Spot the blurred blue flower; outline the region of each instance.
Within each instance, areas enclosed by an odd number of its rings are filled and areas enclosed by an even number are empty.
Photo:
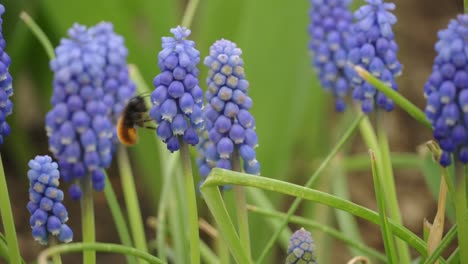
[[[207,132],[204,136],[210,140],[204,139],[199,147],[200,158],[197,163],[203,180],[213,167],[228,169],[232,169],[231,159],[234,152],[243,159],[243,166],[246,173],[257,175],[260,173],[260,165],[256,158],[256,154],[255,149],[258,144],[258,139],[255,130],[255,121],[249,110],[252,106],[252,100],[247,94],[249,84],[245,77],[243,62],[241,56],[242,52],[233,42],[223,39],[214,43],[210,48],[210,55],[205,58],[204,64],[210,68],[207,79],[208,89],[205,95],[208,102],[203,111],[206,124]]]
[[[190,35],[191,31],[187,28],[179,26],[170,30],[174,37],[162,37],[162,46],[163,50],[158,54],[158,65],[161,71],[154,79],[153,83],[155,88],[151,95],[151,100],[153,105],[150,111],[151,118],[155,120],[158,125],[157,130],[157,134],[160,139],[167,144],[167,148],[172,152],[177,151],[180,147],[179,138],[194,147],[200,141],[196,131],[201,131],[204,127],[204,122],[202,114],[203,98],[203,92],[198,85],[198,76],[199,72],[196,66],[200,60],[200,55],[199,51],[195,49],[195,42],[185,39]]]
[[[346,108],[345,98],[351,90],[351,82],[345,72],[345,67],[349,67],[346,62],[349,50],[348,44],[349,38],[352,38],[351,30],[352,22],[352,14],[349,8],[350,0],[310,0],[311,6],[309,14],[311,23],[309,24],[308,31],[311,38],[308,48],[312,51],[313,57],[313,64],[317,70],[319,79],[323,88],[332,93],[335,98],[335,110],[342,113]]]
[[[309,232],[303,228],[301,228],[294,233],[289,240],[287,253],[286,264],[297,264],[301,263],[306,264],[316,264],[317,262],[315,255],[315,244],[310,232]]]
[[[91,28],[90,27],[89,32],[98,43],[99,51],[105,58],[104,79],[102,83],[104,92],[104,96],[101,100],[107,105],[108,113],[112,118],[114,127],[124,108],[135,93],[136,87],[134,83],[130,78],[127,63],[128,49],[125,47],[124,38],[114,32],[113,24],[108,22],[102,22]],[[114,144],[118,143],[118,141],[115,128],[114,130],[113,139]]]
[[[63,192],[58,188],[60,176],[57,163],[52,161],[51,157],[47,156],[37,156],[28,163],[29,167],[28,176],[30,182],[29,189],[29,196],[30,200],[26,206],[31,215],[30,219],[30,223],[32,230],[32,234],[35,240],[44,245],[48,244],[49,239],[49,235],[57,236],[60,241],[66,243],[71,242],[73,238],[73,232],[66,223],[68,220],[68,213],[65,207],[62,203],[64,196]]]
[[[348,44],[351,49],[348,54],[348,62],[354,65],[358,65],[365,69],[391,87],[395,90],[399,89],[395,81],[395,77],[401,74],[402,66],[398,60],[396,55],[398,47],[394,39],[394,35],[392,31],[392,25],[396,23],[397,19],[389,10],[393,10],[396,6],[392,3],[386,3],[381,0],[365,0],[368,4],[361,7],[353,14],[357,21],[353,26],[353,38],[350,38]],[[360,102],[363,113],[369,113],[373,111],[376,106],[387,111],[392,111],[394,107],[394,103],[382,93],[378,91],[371,85],[358,76],[356,72],[348,67],[346,71],[348,75],[352,80],[354,84],[353,99]]]
[[[6,121],[6,117],[10,115],[13,109],[13,105],[9,97],[13,95],[12,78],[8,70],[11,63],[11,60],[5,50],[6,42],[3,36],[2,26],[3,22],[1,17],[5,11],[4,6],[0,4],[0,144],[3,144],[4,138],[8,136],[11,132],[10,127]]]
[[[103,99],[107,96],[104,83],[109,79],[106,71],[108,64],[108,55],[102,45],[90,31],[83,26],[76,24],[68,31],[69,39],[62,39],[60,44],[56,49],[56,58],[51,61],[50,65],[54,73],[54,87],[51,102],[53,107],[46,117],[46,130],[49,137],[49,149],[57,159],[62,171],[62,176],[66,182],[77,181],[70,189],[71,198],[78,199],[81,195],[79,184],[86,174],[91,176],[93,189],[101,192],[104,188],[105,181],[103,169],[110,165],[112,158],[112,139],[115,128],[111,116],[113,112]]]
[[[456,159],[465,164],[468,164],[468,47],[468,14],[458,15],[458,19],[452,19],[447,29],[439,31],[438,36],[439,39],[435,46],[437,54],[434,63],[432,72],[424,87],[424,94],[427,99],[427,104],[425,110],[426,117],[431,123],[434,129],[434,137],[438,141],[443,153],[440,159],[440,165],[447,166],[451,164],[451,154],[455,154]]]

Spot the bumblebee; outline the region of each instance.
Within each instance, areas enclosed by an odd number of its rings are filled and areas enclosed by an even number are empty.
[[[136,144],[138,140],[138,136],[137,131],[135,127],[143,127],[151,129],[155,129],[154,127],[148,126],[145,124],[153,119],[148,117],[148,108],[143,97],[139,95],[130,99],[129,101],[123,110],[117,124],[117,135],[120,142],[125,145],[130,146]]]

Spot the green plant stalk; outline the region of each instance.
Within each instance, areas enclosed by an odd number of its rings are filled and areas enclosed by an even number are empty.
[[[54,50],[52,45],[50,41],[44,32],[35,22],[25,11],[20,12],[20,17],[24,22],[27,26],[33,33],[40,42],[45,50],[50,60],[52,60],[55,56]]]
[[[111,182],[108,176],[105,172],[105,186],[104,193],[116,227],[116,229],[122,244],[129,247],[133,247],[133,246],[129,230],[127,224],[120,206],[118,202]],[[131,264],[137,262],[137,259],[130,256],[126,256],[127,258],[127,262]]]
[[[200,244],[200,249],[201,257],[204,262],[202,263],[211,264],[217,264],[221,263],[220,260],[214,253],[208,245],[206,245],[202,240]]]
[[[459,252],[459,247],[457,247],[450,256],[447,260],[447,263],[453,264],[457,264],[461,263],[459,257],[460,257]]]
[[[3,224],[6,240],[8,248],[8,252],[11,263],[16,264],[21,263],[21,257],[17,239],[15,225],[11,206],[6,178],[4,171],[3,163],[0,154],[0,191],[0,209],[0,213]]]
[[[167,262],[167,258],[165,250],[166,226],[166,213],[169,203],[170,194],[172,186],[172,178],[174,170],[174,166],[176,159],[176,155],[170,155],[170,159],[168,163],[162,164],[163,183],[161,197],[159,202],[157,218],[158,222],[156,237],[157,237],[158,251],[158,256],[163,262]]]
[[[402,219],[396,192],[394,177],[392,166],[392,162],[390,152],[388,140],[383,123],[383,117],[378,118],[378,132],[379,152],[380,158],[383,175],[379,178],[384,181],[380,182],[385,186],[385,192],[383,189],[384,199],[388,203],[387,206],[390,213],[390,217],[398,224],[402,224]],[[411,258],[408,246],[405,242],[397,238],[395,242],[398,251],[398,255],[401,263],[411,263]],[[384,114],[382,113],[376,113],[379,114]]]
[[[62,264],[62,262],[60,254],[53,254],[52,256],[53,264]],[[49,247],[52,247],[58,245],[57,241],[55,237],[53,237],[50,241]]]
[[[361,242],[356,240],[354,236],[344,235],[341,231],[325,225],[316,221],[297,216],[293,216],[290,218],[290,222],[298,225],[310,227],[312,229],[318,230],[334,238],[344,242],[344,243],[362,253],[363,254],[373,257],[384,263],[388,262],[386,256],[382,254],[376,250],[368,246]],[[271,211],[260,208],[256,206],[247,206],[248,210],[254,213],[260,214],[269,217],[278,218],[282,218],[286,216],[286,214],[279,212],[275,211]]]
[[[245,191],[243,186],[238,186],[234,186],[235,202],[236,212],[237,216],[238,230],[241,241],[244,246],[246,251],[249,256],[251,256],[250,247],[250,238],[249,229],[248,214],[246,206],[246,198]],[[233,154],[232,159],[232,167],[234,171],[241,172],[241,166],[239,156],[239,151],[236,149]]]
[[[375,87],[378,90],[383,93],[392,100],[417,121],[419,122],[428,128],[432,130],[432,125],[427,120],[423,111],[422,111],[416,106],[407,99],[397,92],[390,87],[389,87],[382,82],[360,66],[354,66],[355,71],[365,80]]]
[[[249,256],[245,250],[245,247],[241,243],[235,229],[224,203],[221,194],[219,190],[218,185],[212,186],[207,185],[208,180],[212,177],[213,173],[212,172],[200,189],[205,200],[208,206],[214,217],[216,222],[219,229],[219,233],[226,243],[237,263],[247,264],[251,263]],[[251,174],[249,177],[254,178]]]
[[[396,169],[412,169],[419,170],[423,165],[423,161],[418,155],[410,153],[390,153],[390,157],[392,162],[392,166]],[[366,171],[371,169],[368,159],[368,155],[361,154],[357,154],[344,158],[342,162],[344,169],[350,172]]]
[[[269,199],[261,189],[247,188],[247,192],[248,196],[253,203],[257,206],[270,210],[275,210],[275,207]],[[280,246],[285,250],[287,250],[289,239],[291,237],[292,233],[289,227],[285,226],[278,239]],[[276,230],[280,227],[283,222],[283,219],[270,218],[265,219],[266,223],[270,225],[270,230]]]
[[[231,260],[230,253],[229,255],[229,250],[225,245],[223,242],[223,241],[219,235],[216,238],[215,245],[217,253],[218,253],[220,261],[219,263],[222,264],[230,264]]]
[[[181,25],[184,27],[190,28],[191,26],[194,15],[198,6],[199,0],[189,0],[189,1],[185,10],[183,18],[182,23]]]
[[[305,185],[306,188],[309,188],[317,180],[319,175],[323,172],[332,159],[351,137],[361,121],[365,115],[360,114],[346,131],[339,141],[317,169],[314,173],[309,179]],[[291,205],[287,212],[287,216],[271,238],[270,239],[262,252],[257,260],[258,263],[262,263],[268,253],[272,248],[275,242],[281,233],[283,229],[287,224],[290,218],[298,208],[302,198],[297,197]]]
[[[199,234],[198,219],[198,214],[195,189],[194,184],[193,177],[190,154],[189,148],[187,143],[180,139],[180,155],[182,164],[182,168],[185,186],[186,200],[188,209],[189,227],[189,233],[191,264],[196,264],[200,263],[200,254],[198,246],[200,242]]]
[[[383,193],[381,181],[379,174],[378,166],[375,154],[373,150],[369,150],[372,168],[372,173],[374,184],[374,189],[378,207],[380,220],[381,224],[380,225],[386,254],[388,258],[389,263],[398,263],[398,259],[391,229],[389,226],[387,217],[386,213],[385,198],[382,194]],[[411,263],[409,262],[402,262],[405,263]]]
[[[206,201],[211,203],[210,209],[216,219],[226,220],[232,225],[227,214],[221,211],[225,207],[222,207],[222,201],[218,202],[221,197],[217,197],[215,192],[210,190],[215,189],[222,185],[234,184],[258,188],[265,190],[272,191],[305,199],[335,208],[340,209],[371,222],[375,224],[380,224],[380,219],[378,213],[359,205],[355,204],[350,201],[342,199],[327,193],[286,182],[260,176],[254,177],[248,174],[241,173],[215,168],[202,186],[201,189]],[[426,243],[413,233],[403,226],[395,223],[389,218],[389,224],[394,234],[401,238],[423,256],[427,256]],[[226,233],[233,231],[226,228],[226,230],[219,230],[225,237],[231,239],[239,239],[235,235],[235,230],[234,235]],[[230,246],[240,242],[238,241],[229,241],[228,245]],[[221,218],[221,215],[226,218]]]
[[[457,183],[456,192],[455,194],[456,198],[455,202],[456,216],[456,220],[458,228],[458,244],[461,249],[468,249],[468,211],[466,193],[466,179],[468,176],[466,173],[465,168],[460,166],[461,167],[456,167]],[[460,250],[460,263],[468,263],[468,250]]]
[[[359,229],[358,225],[354,217],[347,213],[340,210],[335,210],[335,213],[338,226],[342,233],[347,236],[353,238],[353,242],[360,243],[362,244],[363,242]],[[344,199],[350,200],[349,193],[348,183],[348,179],[343,172],[342,167],[342,163],[341,158],[337,157],[334,161],[330,173],[334,175],[333,183],[333,193],[338,196]],[[367,253],[358,249],[359,248],[350,246],[351,255],[355,256],[360,255],[366,255]],[[386,260],[385,256],[383,260]]]
[[[147,246],[140,207],[136,190],[133,174],[130,167],[130,162],[128,156],[127,151],[122,145],[118,149],[117,158],[124,197],[128,214],[129,223],[133,238],[135,248],[142,251],[147,252]],[[142,262],[140,259],[140,263]]]
[[[181,186],[175,181],[173,181],[173,185],[171,189],[175,193],[171,193],[169,204],[169,213],[170,219],[169,223],[171,231],[171,236],[173,241],[174,255],[174,263],[187,263],[188,258],[186,255],[187,251],[186,234],[186,217],[185,215],[186,211],[184,205],[185,205],[182,196]]]
[[[81,201],[82,233],[82,238],[84,243],[94,243],[96,239],[95,238],[95,219],[94,208],[93,191],[91,181],[91,177],[89,174],[81,181],[82,195]],[[91,251],[83,251],[83,262],[87,264],[96,264],[96,255],[95,251],[89,250]]]
[[[468,14],[468,0],[464,0],[464,13],[467,14]]]
[[[119,244],[103,243],[69,243],[51,247],[41,252],[38,258],[38,264],[47,264],[47,259],[51,256],[57,254],[77,252],[97,251],[109,253],[116,253],[134,256],[146,261],[151,264],[163,264],[163,262],[159,259],[146,252],[136,249],[136,248],[124,246]]]
[[[1,232],[0,235],[0,257],[4,258],[4,260],[8,263],[10,263],[9,259],[9,254],[8,247],[4,236]]]
[[[424,264],[430,264],[434,263],[447,248],[452,242],[455,238],[457,234],[457,226],[456,224],[452,226],[452,227],[443,238],[440,242],[438,246],[434,249],[433,253],[425,260]]]

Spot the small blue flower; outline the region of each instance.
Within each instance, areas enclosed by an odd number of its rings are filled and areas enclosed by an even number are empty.
[[[65,207],[62,203],[63,197],[63,193],[59,188],[60,175],[57,163],[52,161],[51,157],[47,156],[37,156],[28,163],[30,169],[27,174],[30,183],[29,192],[30,200],[26,206],[31,215],[30,219],[30,223],[32,230],[32,234],[35,240],[44,245],[48,244],[49,239],[49,235],[57,236],[60,241],[66,243],[71,242],[73,238],[73,232],[66,223],[68,220],[68,213]]]
[[[468,14],[458,15],[458,19],[451,20],[447,29],[439,31],[438,35],[439,39],[435,46],[437,54],[433,66],[433,70],[424,87],[424,94],[427,99],[427,104],[425,110],[426,117],[431,123],[434,129],[434,137],[438,141],[443,153],[440,159],[440,165],[447,166],[451,164],[451,154],[455,154],[456,159],[465,164],[468,163],[468,50]]]
[[[46,117],[46,130],[49,137],[49,149],[57,159],[62,171],[63,179],[68,182],[73,181],[78,183],[86,175],[102,174],[102,170],[110,165],[112,158],[112,139],[115,132],[112,115],[118,110],[106,103],[106,98],[114,98],[115,96],[106,85],[106,81],[110,81],[115,78],[110,69],[118,69],[110,64],[117,61],[116,57],[121,56],[124,52],[118,56],[107,50],[106,45],[112,45],[101,41],[97,34],[101,33],[106,34],[105,38],[112,38],[105,23],[88,30],[83,26],[76,24],[68,32],[70,39],[62,39],[61,43],[56,49],[56,58],[49,63],[54,73],[54,87],[51,102],[53,107]],[[92,176],[92,186],[97,191],[102,191],[104,187],[104,177],[96,177]],[[130,88],[122,85],[115,89],[122,89],[125,96],[112,102],[116,105],[121,104],[129,95]],[[72,185],[70,192],[73,198],[80,198],[81,192],[78,185]],[[120,81],[125,82],[126,70],[122,68],[119,74],[123,76]],[[115,45],[120,45],[119,41],[115,40]],[[132,87],[127,80],[127,84]]]
[[[9,98],[13,95],[12,78],[8,70],[11,63],[11,60],[5,50],[6,43],[1,29],[3,21],[1,17],[5,11],[4,6],[0,4],[0,144],[3,144],[4,138],[8,136],[11,132],[10,127],[6,121],[6,117],[12,114],[13,106],[12,102]]]
[[[349,42],[350,50],[348,56],[348,62],[354,65],[358,65],[365,69],[391,87],[395,90],[399,89],[395,81],[395,77],[401,74],[402,66],[398,60],[396,55],[398,47],[394,39],[394,35],[392,31],[392,25],[396,23],[397,19],[389,10],[393,10],[396,6],[392,3],[386,3],[381,0],[365,0],[368,4],[361,7],[353,14],[357,21],[353,26],[353,37]],[[394,107],[394,103],[382,93],[378,91],[371,85],[358,76],[351,68],[347,68],[346,72],[353,82],[355,87],[353,93],[353,99],[361,103],[361,108],[364,113],[369,113],[373,111],[376,106],[387,111],[392,111]]]
[[[150,111],[150,116],[158,123],[157,134],[160,139],[167,144],[167,148],[172,152],[177,151],[180,147],[179,138],[187,143],[194,146],[199,142],[198,134],[194,131],[201,131],[204,127],[204,121],[202,117],[203,93],[201,89],[198,85],[198,76],[199,72],[196,67],[200,60],[200,55],[199,51],[195,49],[195,42],[185,39],[192,33],[186,28],[179,26],[170,30],[174,37],[162,37],[162,44],[163,49],[158,56],[158,63],[161,73],[155,77],[153,82],[155,89],[151,95],[151,100],[153,105]]]
[[[287,256],[286,260],[286,264],[297,264],[301,263],[306,264],[314,264],[318,263],[315,256],[315,245],[312,237],[310,232],[302,228],[296,231],[291,237],[288,244]]]
[[[309,14],[311,22],[308,29],[311,40],[309,44],[309,48],[313,54],[313,64],[317,71],[322,87],[326,90],[331,92],[335,98],[335,110],[342,113],[346,108],[345,98],[351,89],[351,82],[345,72],[345,68],[349,67],[346,62],[349,50],[347,43],[348,39],[352,37],[351,31],[352,19],[352,14],[349,8],[350,0],[310,0],[311,6]]]
[[[256,154],[254,149],[258,146],[258,139],[255,130],[255,121],[249,110],[252,106],[252,100],[247,94],[249,83],[245,78],[244,67],[244,63],[241,57],[242,52],[233,42],[223,39],[214,43],[210,48],[210,55],[205,58],[204,64],[210,68],[207,80],[208,89],[205,95],[205,97],[209,103],[204,107],[204,113],[207,132],[202,133],[202,141],[198,148],[200,155],[198,162],[200,174],[204,180],[212,168],[216,167],[226,169],[232,169],[231,159],[236,152],[243,160],[244,172],[256,175],[260,174],[260,165],[256,158]]]

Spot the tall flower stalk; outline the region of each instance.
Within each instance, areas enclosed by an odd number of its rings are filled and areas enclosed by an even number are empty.
[[[248,95],[249,82],[245,79],[244,62],[241,57],[242,51],[236,44],[228,40],[222,39],[214,43],[210,48],[210,54],[205,58],[204,63],[209,69],[207,81],[208,88],[205,97],[209,103],[205,107],[204,111],[209,142],[205,143],[201,148],[202,159],[198,161],[202,177],[214,167],[242,172],[242,167],[246,173],[256,175],[260,174],[260,165],[256,158],[256,153],[255,149],[258,145],[258,139],[255,130],[255,120],[249,111],[252,106],[252,100]],[[246,250],[250,254],[250,237],[244,188],[240,186],[234,186],[236,198],[236,208],[240,237]]]
[[[55,50],[56,56],[51,62],[51,67],[54,72],[54,87],[51,102],[53,107],[46,117],[46,130],[49,137],[49,149],[57,159],[62,171],[62,175],[65,181],[73,183],[69,191],[72,199],[82,199],[83,237],[84,242],[94,242],[95,236],[93,198],[93,190],[102,191],[105,185],[105,178],[104,169],[110,165],[114,150],[113,139],[115,143],[115,116],[119,114],[127,100],[131,97],[135,89],[134,85],[129,80],[125,60],[127,52],[122,43],[122,39],[114,35],[111,24],[103,23],[89,29],[76,23],[68,32],[70,39],[62,39],[61,43]],[[85,260],[90,263],[94,263],[95,255],[93,251],[84,252]]]
[[[187,196],[187,200],[190,231],[189,235],[191,258],[191,263],[200,263],[199,243],[198,216],[194,183],[193,178],[190,154],[188,145],[196,145],[200,141],[196,132],[204,129],[204,123],[202,111],[203,93],[198,84],[198,70],[196,66],[200,62],[199,51],[195,49],[195,42],[185,39],[192,33],[186,28],[179,26],[170,30],[174,37],[162,37],[162,44],[163,49],[158,56],[158,63],[161,73],[155,77],[153,82],[155,89],[151,95],[152,107],[150,111],[150,115],[158,125],[156,133],[161,140],[167,144],[167,149],[172,152],[181,149],[181,159],[185,183],[185,189]]]
[[[6,42],[3,36],[3,32],[1,29],[3,26],[3,20],[0,18],[0,144],[3,144],[5,137],[10,134],[11,130],[6,120],[7,116],[11,115],[13,109],[13,105],[9,98],[13,94],[12,79],[8,69],[11,63],[11,59],[5,51]],[[8,188],[2,162],[0,156],[0,191],[0,212],[6,236],[6,238],[10,255],[10,261],[13,263],[20,263],[20,253],[16,233],[14,220],[12,212]],[[4,5],[0,4],[0,17],[2,16],[5,11]]]
[[[468,162],[468,122],[466,118],[468,113],[468,55],[466,47],[468,46],[468,14],[458,15],[457,19],[452,19],[446,29],[439,31],[438,35],[439,39],[435,46],[437,55],[434,61],[433,70],[424,88],[424,93],[427,100],[425,111],[426,117],[432,123],[434,137],[438,142],[443,152],[439,160],[440,164],[445,167],[453,163],[456,171],[456,195],[455,208],[459,235],[458,236],[460,249],[468,247],[468,219],[466,177],[465,167]],[[461,249],[460,253],[462,262],[468,260],[468,254]]]

